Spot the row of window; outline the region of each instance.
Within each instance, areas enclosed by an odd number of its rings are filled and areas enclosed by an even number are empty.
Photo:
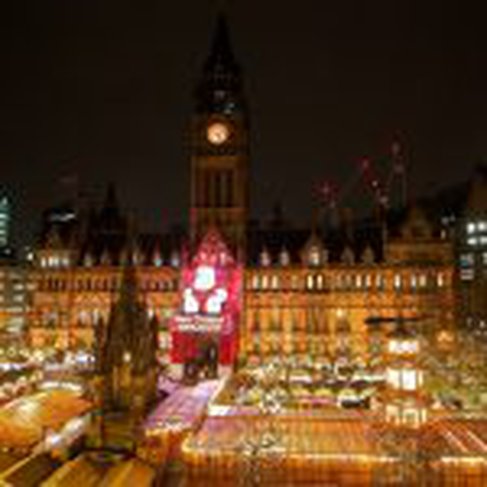
[[[197,184],[196,191],[196,207],[224,207],[229,208],[235,205],[235,183],[233,171],[228,169],[220,169],[216,170],[210,169],[199,169],[196,180]]]
[[[388,285],[387,280],[382,274],[339,274],[331,280],[327,278],[322,274],[309,274],[305,276],[304,281],[297,274],[284,279],[277,274],[254,274],[247,283],[247,290],[277,291],[286,289],[295,290],[305,289],[309,291],[334,290],[346,291],[357,290],[371,290],[384,291]],[[78,279],[73,282],[74,286],[70,286],[71,280],[60,278],[46,278],[39,281],[38,289],[42,291],[65,291],[69,290],[80,291],[117,291],[120,286],[120,278],[115,277],[111,278],[92,278]],[[395,274],[392,281],[392,288],[397,291],[407,289],[411,291],[429,289],[433,287],[442,288],[446,285],[444,273],[430,274],[422,274],[407,275]],[[148,279],[140,282],[140,291],[174,291],[178,289],[178,279],[162,280]]]
[[[253,333],[258,333],[263,332],[266,334],[279,334],[284,332],[301,333],[299,332],[306,333],[306,335],[311,335],[315,334],[319,335],[328,334],[330,330],[326,323],[319,323],[310,321],[306,323],[302,322],[296,322],[288,329],[284,329],[286,328],[282,321],[272,322],[266,326],[263,326],[260,321],[254,321],[250,326],[249,331]],[[347,326],[337,326],[337,331],[345,333],[350,332],[350,326],[347,321]]]
[[[306,252],[304,264],[313,267],[319,267],[329,262],[329,255],[328,251],[317,246],[314,245]],[[346,247],[341,254],[340,261],[344,264],[348,264],[350,265],[355,263],[355,255],[351,248]],[[260,253],[259,260],[260,265],[267,268],[273,264],[271,254],[266,250],[264,250]],[[291,263],[290,253],[284,249],[278,254],[278,262],[280,266],[289,266]],[[361,260],[363,263],[370,264],[374,263],[375,257],[373,250],[369,247],[367,247],[361,256]]]
[[[70,258],[64,253],[54,253],[47,256],[40,256],[39,263],[42,268],[68,268],[71,264]],[[322,266],[328,262],[328,251],[317,246],[312,246],[306,253],[304,264],[313,267]],[[180,266],[181,260],[178,252],[174,252],[166,263],[159,253],[155,253],[151,259],[149,265],[160,267],[167,265],[176,268]],[[353,251],[349,248],[345,248],[341,256],[340,261],[345,264],[354,264],[356,259]],[[285,267],[291,265],[291,257],[289,252],[284,249],[279,253],[277,261],[279,265]],[[266,267],[272,266],[273,262],[271,255],[267,250],[263,250],[259,256],[259,265]],[[362,263],[372,264],[375,260],[374,251],[370,247],[366,248],[361,257]],[[84,257],[82,263],[83,267],[93,267],[97,262],[91,254],[87,253]],[[142,254],[135,252],[132,258],[132,262],[136,265],[140,265],[147,261]],[[102,265],[111,265],[112,261],[108,255],[102,255],[100,259]],[[121,261],[125,261],[125,257],[122,256]]]
[[[42,268],[69,268],[71,265],[71,261],[69,257],[65,255],[52,254],[52,255],[39,257],[39,263]],[[164,265],[164,261],[160,254],[156,253],[151,260],[150,265],[157,267],[161,267]],[[96,263],[95,258],[88,253],[84,258],[82,263],[84,267],[93,267]],[[178,254],[174,253],[167,263],[171,267],[176,268],[180,266],[180,258]],[[135,265],[142,265],[145,260],[140,253],[135,253],[132,258],[132,263]],[[113,265],[112,259],[108,256],[101,256],[101,265]],[[124,261],[125,257],[120,260]]]
[[[32,289],[32,285],[30,284],[27,285],[23,282],[14,281],[14,282],[5,282],[0,281],[0,291],[2,291],[5,289],[11,289],[15,291],[22,291],[26,289]]]
[[[93,326],[101,320],[105,323],[108,319],[108,309],[103,310],[96,308],[89,310],[83,309],[78,312],[75,319],[78,326]],[[45,312],[42,316],[41,321],[44,326],[51,327],[55,327],[61,323],[61,316],[63,313],[55,310],[51,310]],[[162,319],[160,315],[159,317],[154,308],[147,308],[147,315],[149,319],[156,317],[159,323]]]
[[[25,295],[23,294],[17,294],[7,297],[3,295],[0,294],[0,303],[8,302],[23,303],[25,300]]]
[[[470,252],[461,254],[459,258],[460,274],[460,279],[463,281],[471,281],[475,279],[476,275],[476,270],[479,271],[478,276],[482,278],[482,269],[479,269],[480,266],[484,267],[484,273],[487,266],[487,252],[482,252],[481,254],[477,254],[477,258],[474,253]]]
[[[46,268],[46,267],[53,268],[60,268],[64,267],[66,268],[70,266],[70,259],[66,256],[61,256],[54,255],[46,257],[41,257],[39,262],[41,267]]]
[[[65,291],[69,290],[78,291],[96,291],[109,292],[119,290],[121,282],[119,278],[94,278],[78,279],[73,282],[66,279],[58,278],[47,278],[39,281],[38,286],[38,290],[43,291]],[[138,286],[140,290],[144,292],[156,291],[174,291],[178,289],[178,279],[172,279],[170,280],[148,280],[140,281]]]
[[[382,291],[386,289],[388,285],[387,280],[383,275],[378,274],[374,275],[370,274],[353,274],[337,275],[331,280],[325,280],[324,274],[309,274],[305,276],[303,283],[298,275],[292,276],[288,279],[282,279],[278,274],[256,274],[247,282],[247,289],[254,290],[261,290],[278,291],[283,289],[298,290],[303,288],[309,291],[334,290],[346,291],[349,290],[373,290]],[[446,287],[446,281],[443,273],[429,274],[409,274],[408,275],[394,274],[392,281],[392,288],[397,291],[405,289],[412,291]]]
[[[481,220],[479,221],[475,221],[467,222],[466,224],[466,228],[467,234],[472,235],[482,233],[487,233],[487,221],[485,220]]]
[[[299,343],[295,342],[291,342],[286,348],[284,353],[282,343],[268,342],[254,343],[249,343],[246,348],[247,354],[252,355],[272,354],[273,355],[281,356],[285,353],[296,354],[305,354],[309,356],[310,353],[324,354],[333,351],[335,355],[351,355],[353,348],[351,343],[337,343],[329,344],[325,342],[318,344],[311,342],[303,342]],[[330,345],[332,346],[332,350],[330,350]]]
[[[482,236],[478,236],[468,237],[467,242],[468,245],[471,246],[476,247],[474,246],[479,246],[484,247],[482,246],[487,246],[487,235],[480,235]]]

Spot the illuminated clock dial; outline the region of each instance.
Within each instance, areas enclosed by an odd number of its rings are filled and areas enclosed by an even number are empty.
[[[209,125],[207,129],[207,138],[209,142],[215,145],[220,145],[226,142],[229,136],[229,129],[224,123],[216,122]]]

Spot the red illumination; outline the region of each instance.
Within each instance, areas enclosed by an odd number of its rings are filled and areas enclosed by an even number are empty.
[[[186,259],[182,271],[180,312],[173,320],[171,326],[172,343],[171,362],[179,364],[183,364],[197,357],[202,344],[210,340],[218,344],[218,362],[222,365],[232,365],[237,358],[238,346],[238,330],[241,308],[242,271],[218,233],[212,229],[205,236],[192,260]]]
[[[370,160],[367,158],[363,158],[361,162],[361,166],[363,171],[368,171],[370,168]]]

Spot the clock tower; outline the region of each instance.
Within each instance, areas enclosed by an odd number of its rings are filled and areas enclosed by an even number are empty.
[[[231,46],[225,16],[219,15],[209,56],[203,66],[202,76],[195,92],[195,104],[190,126],[190,162],[191,166],[190,217],[191,236],[194,246],[198,243],[209,229],[216,228],[223,236],[231,250],[239,253],[245,248],[245,233],[248,214],[249,186],[248,176],[249,156],[249,125],[247,108],[244,96],[240,67],[235,60]]]

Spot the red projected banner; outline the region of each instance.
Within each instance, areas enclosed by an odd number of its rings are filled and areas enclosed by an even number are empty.
[[[227,366],[231,365],[236,361],[238,350],[238,326],[241,312],[242,270],[231,254],[218,232],[211,230],[206,234],[193,258],[183,266],[182,276],[180,312],[176,315],[171,324],[171,334],[172,338],[171,359],[172,363],[183,364],[196,359],[206,344],[215,342],[218,347],[218,364]]]

